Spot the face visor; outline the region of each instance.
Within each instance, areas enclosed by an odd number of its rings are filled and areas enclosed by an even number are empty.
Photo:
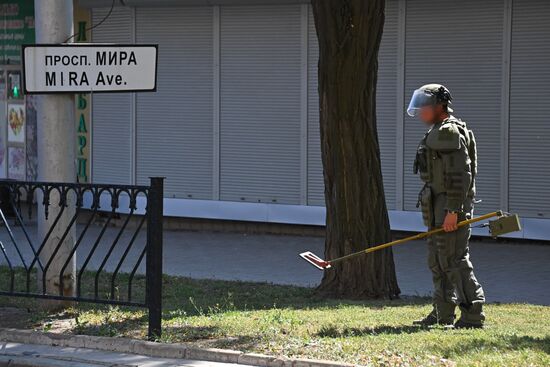
[[[433,106],[437,104],[437,99],[435,95],[420,89],[414,91],[407,109],[407,114],[412,117],[417,116],[421,108],[428,106]]]

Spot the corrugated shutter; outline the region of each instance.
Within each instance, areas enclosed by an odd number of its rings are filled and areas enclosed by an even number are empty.
[[[110,93],[102,94],[98,93],[93,95],[92,108],[92,178],[95,183],[126,184],[131,184],[131,156],[132,138],[131,134],[132,112],[132,93]],[[93,42],[102,43],[132,43],[132,19],[131,12],[128,8],[116,7],[110,16],[103,24],[92,31]],[[93,25],[98,23],[108,14],[108,9],[92,9]]]
[[[307,171],[308,181],[308,205],[325,205],[323,170],[321,156],[319,116],[318,74],[319,49],[313,13],[310,5],[308,31],[308,167]]]
[[[221,6],[221,63],[220,122],[220,194],[222,200],[234,200],[299,204],[300,196],[300,60],[301,54],[300,5],[292,6]]]
[[[397,54],[398,42],[398,0],[390,0],[386,1],[385,14],[385,22],[383,34],[378,57],[379,63],[377,89],[376,109],[377,113],[377,128],[380,147],[380,152],[382,163],[382,170],[385,196],[388,209],[395,209],[396,195],[396,118],[397,114],[396,109],[397,77],[398,58]]]
[[[502,0],[466,0],[458,2],[449,0],[439,1],[435,7],[432,0],[407,1],[406,28],[406,58],[405,107],[414,90],[425,83],[436,82],[445,84],[453,93],[455,115],[467,122],[474,131],[477,139],[479,162],[479,173],[477,179],[478,198],[484,200],[477,208],[477,212],[493,210],[499,208],[500,184],[500,162],[502,155],[500,146],[502,57],[504,8]],[[419,177],[412,174],[412,167],[417,145],[427,128],[415,119],[405,116],[405,150],[404,165],[405,175],[404,202],[406,210],[415,210],[419,190],[421,186]]]
[[[509,204],[510,210],[525,216],[550,218],[550,132],[547,104],[550,98],[550,3],[546,0],[513,1],[511,68],[510,115],[509,192]]]
[[[396,0],[388,0],[386,4],[386,16],[383,36],[379,53],[379,68],[377,92],[377,126],[380,145],[386,201],[389,209],[395,209],[396,179],[395,153],[396,141],[396,117],[395,102],[397,87],[397,13],[398,9]],[[309,20],[308,81],[308,205],[324,205],[324,184],[320,148],[318,94],[317,85],[318,45],[313,15],[310,10]]]
[[[138,183],[147,183],[149,176],[166,176],[165,192],[168,197],[212,199],[213,155],[213,30],[212,7],[186,7],[162,8],[136,8],[136,40],[141,43],[159,43],[157,93],[139,93],[137,97],[137,112],[136,173]]]

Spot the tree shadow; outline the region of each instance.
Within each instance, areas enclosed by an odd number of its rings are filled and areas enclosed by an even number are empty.
[[[75,325],[70,330],[71,333],[78,335],[86,335],[105,336],[112,337],[131,334],[140,332],[140,330],[146,330],[142,327],[147,324],[148,317],[145,313],[138,316],[134,315],[133,317],[124,317],[116,320],[112,320],[109,315],[109,313],[107,313],[101,323],[93,323],[81,322],[78,320],[78,316],[74,317]],[[58,316],[58,320],[68,319],[70,317]]]
[[[407,334],[411,334],[427,330],[427,328],[418,326],[404,325],[396,326],[384,325],[374,327],[358,328],[345,328],[341,329],[336,326],[328,326],[322,327],[316,335],[316,336],[321,337],[331,338],[354,337],[367,336],[386,335]]]
[[[382,310],[388,308],[393,308],[415,306],[421,307],[432,304],[432,300],[428,298],[417,297],[413,298],[388,300],[364,300],[328,299],[313,297],[290,299],[286,299],[282,296],[266,297],[266,299],[232,294],[229,292],[230,296],[212,293],[210,297],[206,298],[199,297],[197,298],[191,296],[186,299],[172,300],[165,302],[163,318],[169,320],[183,316],[209,316],[226,312],[282,310],[336,310],[347,307],[353,306],[375,310]]]
[[[540,337],[509,335],[503,335],[494,340],[490,340],[478,338],[472,339],[465,343],[448,348],[441,349],[447,355],[458,355],[470,352],[470,351],[489,350],[498,350],[499,352],[512,351],[534,350],[542,353],[550,354],[550,336]]]
[[[388,307],[399,307],[415,305],[427,305],[433,301],[429,297],[405,296],[391,300],[387,299],[361,300],[339,299],[323,297],[311,288],[264,283],[216,280],[202,280],[165,276],[164,281],[165,289],[163,301],[164,311],[181,311],[191,315],[212,313],[220,310],[241,311],[276,309],[335,309],[344,306],[361,306],[374,309],[382,309]]]
[[[192,342],[204,340],[209,340],[219,338],[221,332],[219,327],[213,326],[163,326],[163,333],[169,337],[176,336],[178,341],[185,342]]]
[[[17,307],[4,307],[0,306],[0,328],[24,328],[28,326],[29,322],[32,318],[32,314],[29,309],[25,308]]]
[[[166,318],[172,313],[182,313],[188,315],[206,315],[228,311],[247,311],[277,309],[335,309],[345,306],[356,306],[374,309],[383,309],[389,307],[399,307],[415,305],[426,305],[432,302],[429,297],[411,296],[404,296],[394,299],[341,299],[325,297],[312,288],[288,285],[279,285],[261,282],[227,281],[222,280],[196,279],[163,275],[163,309]],[[0,305],[7,304],[41,310],[40,303],[35,299],[22,299],[16,302],[0,297]],[[85,272],[82,281],[82,294],[94,297],[94,272]],[[133,300],[145,300],[145,278],[137,275],[134,279]],[[100,287],[99,292],[101,298],[110,299],[110,273],[102,273],[99,282]],[[76,308],[84,310],[97,309],[102,310],[110,307],[96,304],[79,303]],[[128,275],[122,272],[118,277],[120,289],[124,289]],[[0,265],[0,283],[7,278],[6,267]],[[122,294],[116,293],[116,300]],[[119,293],[119,286],[114,290]],[[36,283],[33,278],[32,284]]]
[[[242,336],[227,338],[218,339],[210,343],[210,347],[214,348],[227,349],[246,351],[254,350],[260,342],[261,338],[244,335]]]
[[[514,350],[519,350],[528,348],[531,349],[535,349],[550,355],[550,336],[543,337],[543,338],[527,336],[519,336],[513,335],[515,336],[510,336],[506,337],[508,343],[512,345]]]
[[[262,341],[260,336],[244,335],[228,336],[225,331],[218,327],[214,326],[165,326],[163,329],[163,338],[170,342],[170,340],[177,340],[178,343],[190,343],[196,346],[202,347],[248,351],[253,350]]]

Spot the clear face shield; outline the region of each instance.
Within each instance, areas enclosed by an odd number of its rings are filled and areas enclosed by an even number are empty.
[[[437,99],[435,95],[420,89],[414,91],[407,109],[407,114],[412,117],[417,116],[421,108],[428,106],[433,106],[437,104]]]

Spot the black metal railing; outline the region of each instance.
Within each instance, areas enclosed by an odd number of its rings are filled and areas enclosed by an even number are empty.
[[[149,337],[153,339],[161,336],[163,226],[163,178],[151,178],[150,186],[108,185],[77,183],[55,183],[0,180],[0,235],[0,295],[140,307],[149,308]]]

